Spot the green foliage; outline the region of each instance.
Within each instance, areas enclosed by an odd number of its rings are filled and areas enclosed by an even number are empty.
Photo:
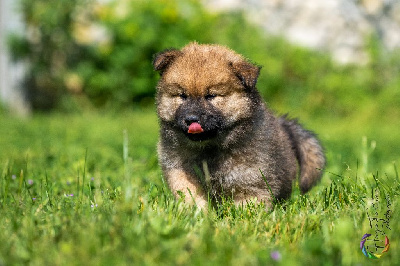
[[[363,141],[359,138],[366,128],[354,128],[346,133],[338,120],[326,123],[317,130],[326,146],[329,165],[321,183],[306,195],[301,195],[296,184],[291,198],[267,212],[260,206],[252,204],[236,208],[229,199],[215,210],[210,208],[206,215],[174,198],[162,180],[156,157],[157,121],[155,111],[144,109],[117,114],[101,113],[35,115],[29,120],[17,119],[9,115],[0,116],[0,220],[0,265],[116,265],[137,264],[158,265],[162,264],[209,265],[349,265],[377,263],[364,257],[359,248],[361,236],[370,230],[367,214],[372,189],[377,188],[392,200],[391,230],[386,230],[392,246],[387,254],[378,261],[384,265],[397,265],[400,254],[398,237],[400,212],[395,211],[399,204],[400,179],[398,171],[399,155],[381,147],[383,139],[391,139],[391,146],[400,147],[400,136],[396,134],[397,126],[393,124],[381,131],[376,145],[365,137]],[[375,127],[379,128],[385,123],[377,119],[367,132]],[[378,204],[379,210],[385,211],[387,205],[383,201]],[[336,138],[330,137],[332,133],[343,132]]]
[[[25,83],[26,88],[34,108],[47,108],[60,107],[66,109],[84,108],[91,105],[98,107],[127,107],[138,103],[147,104],[152,103],[158,76],[152,69],[151,61],[154,54],[164,49],[174,47],[179,48],[191,41],[195,40],[201,43],[220,43],[228,46],[263,66],[259,80],[258,87],[271,105],[280,112],[303,111],[309,115],[324,114],[333,117],[345,117],[362,114],[367,121],[371,115],[381,116],[389,112],[393,118],[400,115],[396,106],[400,105],[399,88],[399,55],[394,53],[388,54],[383,53],[377,38],[370,37],[369,52],[371,56],[371,62],[364,66],[336,66],[327,56],[291,45],[279,38],[266,36],[264,32],[246,21],[241,13],[234,12],[220,13],[212,13],[204,8],[198,0],[156,0],[114,1],[104,4],[91,1],[38,1],[20,0],[21,8],[24,15],[27,32],[26,36],[11,36],[9,42],[15,59],[28,59],[31,63]]]
[[[22,36],[12,35],[9,39],[9,45],[15,60],[29,59],[29,69],[24,84],[27,96],[32,104],[33,108],[48,109],[54,108],[57,104],[60,98],[66,91],[66,86],[64,80],[68,72],[84,57],[87,49],[75,42],[72,36],[72,27],[80,8],[85,6],[86,1],[76,0],[49,1],[43,0],[34,1],[24,0],[20,0],[20,7],[26,26],[26,35]]]

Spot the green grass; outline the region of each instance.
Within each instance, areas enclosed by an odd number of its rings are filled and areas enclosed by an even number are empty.
[[[400,249],[398,199],[400,188],[399,167],[400,159],[398,149],[400,142],[397,125],[378,118],[368,122],[352,117],[327,120],[322,117],[308,117],[297,110],[304,124],[318,133],[327,151],[328,165],[321,183],[305,196],[300,195],[297,185],[291,198],[268,212],[263,211],[262,206],[250,205],[244,208],[236,208],[228,202],[205,214],[195,208],[187,207],[179,200],[175,200],[163,181],[157,162],[156,149],[158,126],[154,111],[145,109],[115,114],[100,113],[35,115],[29,119],[18,119],[2,112],[0,121],[0,265],[136,265],[140,264],[249,265],[371,265],[378,262],[364,257],[359,248],[361,237],[370,230],[367,216],[367,205],[371,210],[371,191],[376,188],[391,199],[390,229],[385,229],[391,244],[389,252],[378,261],[382,265],[399,265]],[[386,202],[382,200],[376,205],[380,216],[387,211]],[[277,250],[282,258],[278,261],[273,259],[270,254]]]

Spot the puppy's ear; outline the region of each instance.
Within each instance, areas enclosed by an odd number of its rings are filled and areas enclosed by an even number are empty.
[[[245,88],[250,89],[254,89],[257,82],[257,81],[261,67],[259,66],[254,65],[246,61],[240,61],[238,62],[230,63],[231,68],[232,67],[233,71]]]
[[[182,52],[176,49],[169,49],[155,55],[152,63],[155,70],[160,72],[160,75],[164,74],[163,73],[170,65],[176,58],[182,54]]]

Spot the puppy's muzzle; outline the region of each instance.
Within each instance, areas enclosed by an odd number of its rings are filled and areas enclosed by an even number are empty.
[[[200,121],[200,119],[198,115],[192,114],[187,115],[184,119],[184,120],[187,126],[189,126],[193,123],[199,123]]]

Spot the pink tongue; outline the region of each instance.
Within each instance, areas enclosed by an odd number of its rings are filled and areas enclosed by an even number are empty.
[[[195,122],[193,123],[189,126],[188,133],[195,134],[202,133],[204,131],[199,123]]]

